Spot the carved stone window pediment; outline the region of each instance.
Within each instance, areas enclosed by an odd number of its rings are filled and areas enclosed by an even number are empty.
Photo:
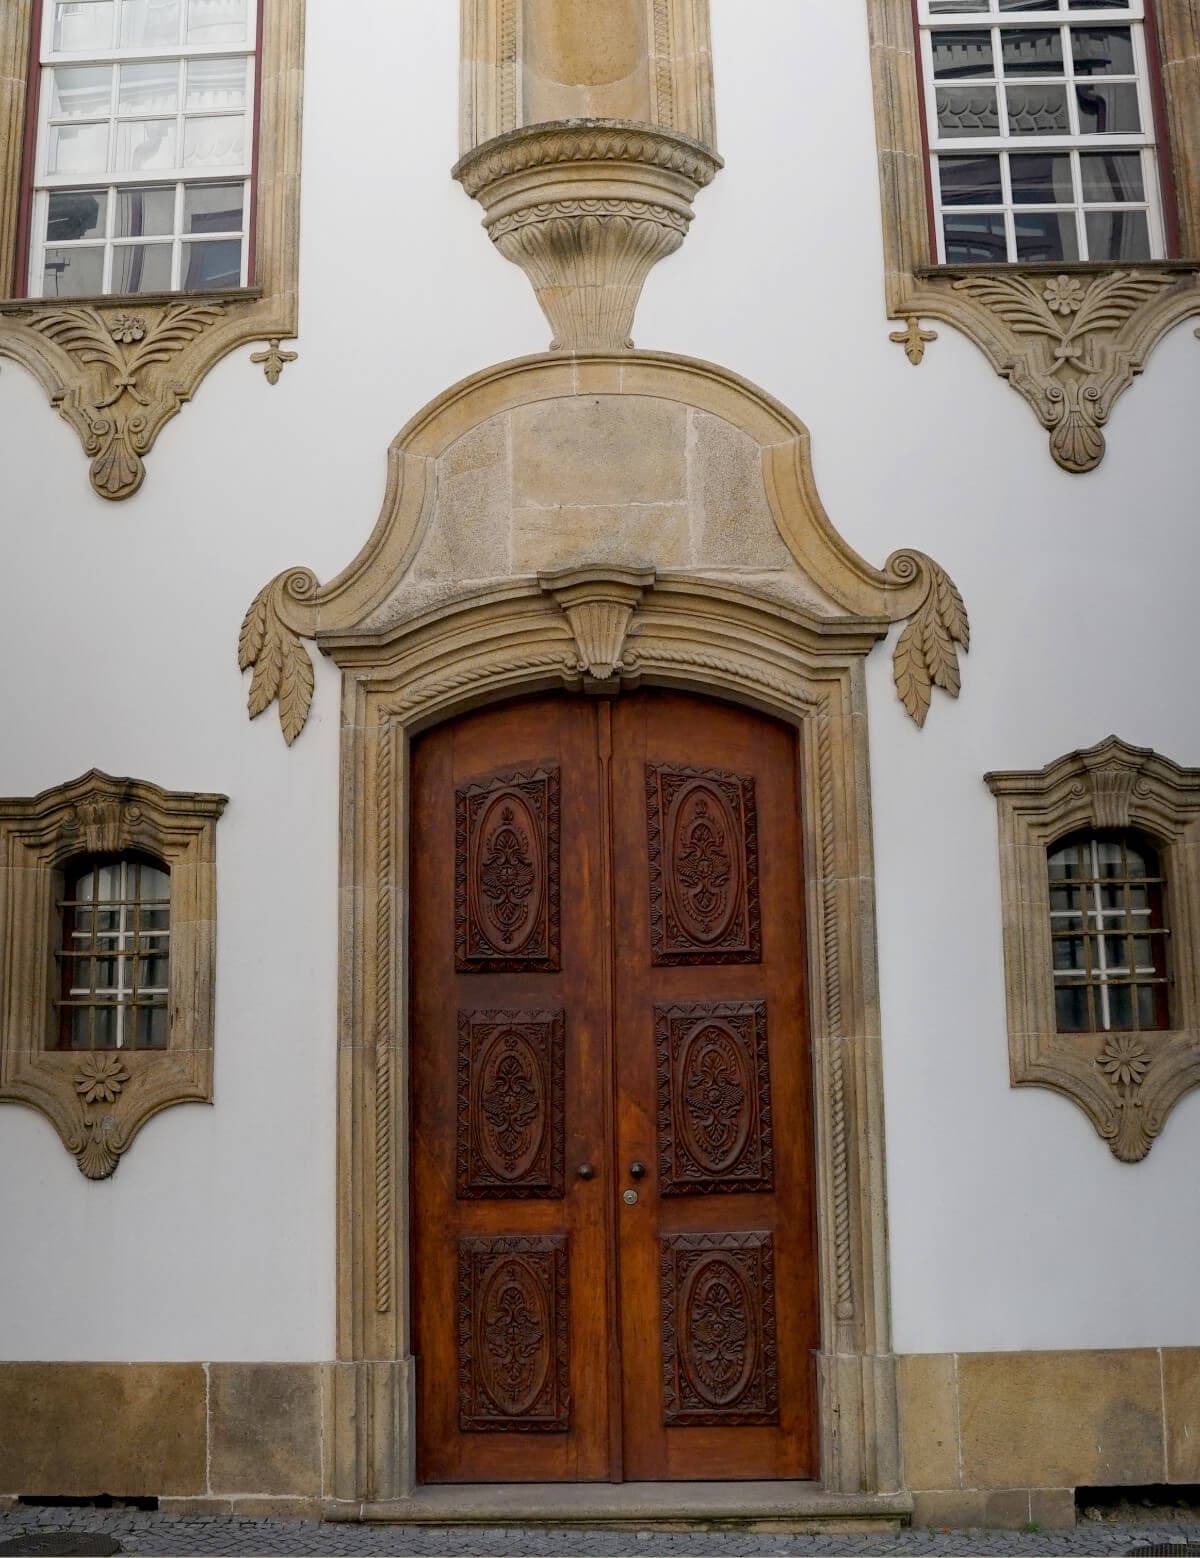
[[[1200,940],[1200,769],[1185,769],[1149,749],[1132,747],[1113,735],[1094,747],[1063,756],[1036,772],[994,772],[984,776],[998,804],[1011,1083],[1049,1087],[1075,1100],[1120,1161],[1131,1163],[1145,1158],[1178,1098],[1200,1082],[1200,997],[1194,951]],[[1059,1032],[1056,1018],[1047,852],[1059,842],[1082,831],[1131,830],[1144,834],[1157,849],[1166,883],[1166,916],[1172,950],[1171,1027],[1153,1032]]]
[[[1160,0],[1155,13],[1166,107],[1163,128],[1172,156],[1177,188],[1164,191],[1164,200],[1175,202],[1182,259],[1134,264],[1013,264],[954,266],[932,265],[925,142],[920,103],[922,89],[911,0],[867,0],[882,198],[887,312],[905,326],[890,336],[918,366],[937,333],[922,327],[927,318],[958,328],[982,349],[997,372],[1022,394],[1050,436],[1051,456],[1068,473],[1090,472],[1101,463],[1105,450],[1104,428],[1118,398],[1144,369],[1154,347],[1171,328],[1200,309],[1200,11],[1182,0]]]
[[[0,1100],[26,1104],[47,1116],[88,1179],[108,1178],[146,1119],[174,1103],[212,1101],[215,952],[215,828],[227,802],[225,796],[167,791],[145,781],[113,777],[94,771],[31,798],[0,798],[0,953],[5,971],[0,1032]],[[53,999],[56,905],[64,866],[82,856],[105,856],[129,851],[160,860],[170,876],[170,942],[167,1044],[164,1048],[59,1049]]]
[[[300,158],[305,0],[264,0],[259,95],[255,286],[233,290],[61,299],[14,297],[19,261],[18,234],[27,110],[31,85],[32,34],[39,10],[33,0],[10,0],[0,7],[0,354],[24,365],[44,387],[52,405],[75,430],[89,460],[91,484],[100,497],[118,501],[137,493],[145,478],[144,460],[165,425],[194,394],[209,371],[231,351],[256,342],[268,342],[268,349],[251,357],[273,385],[296,354],[279,349],[297,330]]]

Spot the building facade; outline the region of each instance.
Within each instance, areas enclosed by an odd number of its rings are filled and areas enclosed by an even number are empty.
[[[1189,0],[839,0],[362,0],[352,8],[278,0],[19,0],[0,17],[0,428],[5,455],[4,710],[0,812],[0,1099],[1,1207],[0,1496],[157,1496],[164,1506],[416,1519],[530,1508],[1045,1526],[1072,1522],[1077,1488],[1200,1483],[1200,1345],[1194,1306],[1200,1003],[1200,696],[1189,670],[1200,371],[1200,17]]]

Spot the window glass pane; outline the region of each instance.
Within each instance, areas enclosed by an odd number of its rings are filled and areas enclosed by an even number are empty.
[[[123,0],[120,31],[120,46],[131,48],[147,48],[162,45],[176,45],[180,40],[180,0]]]
[[[52,243],[71,241],[104,235],[106,204],[106,193],[102,191],[65,191],[51,193],[48,197],[47,240]]]
[[[1116,1029],[1124,1029],[1133,1027],[1133,992],[1129,985],[1114,985],[1107,988],[1109,1012],[1109,1027]]]
[[[173,113],[177,110],[179,66],[175,61],[157,61],[122,66],[120,70],[119,97],[119,112],[132,114]]]
[[[1085,218],[1088,244],[1088,258],[1092,260],[1125,262],[1151,259],[1151,250],[1148,220],[1146,211],[1088,211]]]
[[[957,89],[938,89],[936,96],[939,134],[943,137],[986,136],[995,134],[1000,126],[995,88]]]
[[[168,911],[167,907],[153,908],[143,907],[140,914],[142,932],[165,932],[168,928]]]
[[[1060,986],[1055,989],[1055,999],[1058,1031],[1066,1032],[1090,1031],[1092,1025],[1089,1012],[1088,991],[1086,986]]]
[[[115,293],[159,292],[171,290],[172,246],[168,242],[149,245],[124,245],[116,247],[113,252],[112,289]]]
[[[107,123],[81,125],[69,125],[51,128],[49,134],[47,169],[51,174],[95,174],[107,171],[109,129]]]
[[[1127,27],[1074,27],[1071,33],[1076,76],[1116,75],[1121,76],[1134,75],[1136,71],[1131,29]]]
[[[1141,154],[1134,152],[1083,152],[1080,157],[1083,194],[1084,201],[1100,202],[1141,201],[1146,199]]]
[[[114,0],[101,0],[97,3],[75,3],[56,4],[53,37],[55,50],[64,53],[80,53],[106,50],[112,46],[115,7]]]
[[[168,959],[165,955],[145,957],[138,959],[138,987],[142,990],[165,987],[167,982]]]
[[[934,74],[936,80],[950,80],[964,78],[989,78],[995,73],[990,31],[983,29],[966,31],[937,30],[931,34]]]
[[[1133,83],[1081,85],[1076,87],[1081,134],[1103,134],[1136,133],[1142,129],[1137,86]]]
[[[165,1048],[167,1041],[167,1014],[164,1007],[139,1007],[136,1013],[136,1045],[140,1048]]]
[[[946,262],[952,264],[1007,262],[1007,246],[1005,220],[1002,215],[947,214],[944,219]]]
[[[52,74],[51,116],[55,118],[72,118],[108,116],[111,106],[112,69],[108,66],[82,66],[78,67],[57,67]]]
[[[1010,86],[1007,93],[1009,129],[1012,135],[1032,134],[1037,135],[1068,134],[1071,130],[1065,86]]]
[[[185,187],[184,232],[196,234],[224,232],[239,232],[243,224],[244,183],[208,185],[189,185]]]
[[[98,1007],[92,1009],[93,1027],[93,1048],[111,1048],[116,1046],[117,1020],[116,1008],[111,1007]]]
[[[242,109],[246,102],[247,67],[245,59],[190,60],[187,69],[187,89],[185,105],[188,110]]]
[[[1076,220],[1073,212],[1032,212],[1018,211],[1014,219],[1017,256],[1022,262],[1055,261],[1073,262],[1079,259]]]
[[[1003,196],[999,156],[944,156],[939,159],[939,170],[943,205],[998,205],[1002,203]]]
[[[1024,78],[1049,75],[1061,78],[1064,74],[1061,31],[1024,28],[1006,28],[1001,31],[1002,54],[1006,77]]]
[[[141,189],[118,189],[116,193],[116,218],[114,232],[116,237],[131,237],[169,235],[173,232],[176,193],[174,185]]]
[[[70,1015],[70,1047],[74,1049],[91,1049],[91,1011],[87,1008],[72,1008]]]
[[[139,121],[117,124],[116,166],[118,171],[134,172],[144,170],[174,168],[177,164],[176,148],[177,144],[176,120]]]
[[[1070,156],[1066,154],[1015,154],[1009,159],[1013,201],[1017,204],[1044,203],[1067,204],[1074,200],[1074,187]]]
[[[1058,0],[1000,0],[998,9],[1002,13],[1019,11],[1026,12],[1054,11],[1058,10]]]
[[[1102,877],[1118,877],[1122,875],[1123,856],[1121,842],[1115,839],[1098,839],[1095,844],[1095,855],[1099,865],[1099,872]]]
[[[204,243],[188,243],[184,244],[183,273],[183,286],[188,290],[205,290],[235,288],[241,286],[241,242],[236,240]]]
[[[140,897],[143,901],[169,898],[170,878],[167,872],[156,866],[144,864],[140,867]]]
[[[188,0],[187,42],[195,44],[233,42],[242,42],[246,40],[247,20],[246,0]]]
[[[184,166],[189,169],[215,167],[242,166],[247,161],[245,139],[245,115],[193,119],[185,122],[184,153]]]
[[[988,0],[930,0],[930,11],[931,15],[946,14],[986,13],[988,9]]]
[[[1085,937],[1067,937],[1055,936],[1053,940],[1053,966],[1057,971],[1085,971],[1086,965]]]
[[[80,247],[67,249],[59,248],[47,248],[44,257],[43,294],[48,297],[75,297],[99,295],[103,289],[103,248]]]
[[[1126,874],[1131,877],[1142,877],[1152,873],[1147,872],[1148,857],[1151,851],[1144,851],[1135,843],[1127,839],[1125,843],[1125,864]]]
[[[1141,986],[1137,988],[1137,1008],[1138,1026],[1144,1029],[1155,1028],[1159,1026],[1158,1017],[1156,1009],[1155,991],[1152,987]]]

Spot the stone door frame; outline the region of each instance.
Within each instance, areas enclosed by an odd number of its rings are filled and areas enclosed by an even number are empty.
[[[864,660],[888,621],[852,615],[818,622],[746,588],[687,577],[598,567],[480,590],[398,626],[316,635],[344,670],[341,784],[337,1362],[334,1372],[334,1515],[380,1518],[414,1493],[415,1385],[409,1337],[407,906],[409,748],[414,735],[473,706],[552,688],[655,684],[745,704],[793,724],[799,739],[812,1023],[821,1339],[818,1368],[822,1490],[829,1495],[890,1495],[901,1487],[895,1370],[890,1327],[880,1030],[878,1010]]]

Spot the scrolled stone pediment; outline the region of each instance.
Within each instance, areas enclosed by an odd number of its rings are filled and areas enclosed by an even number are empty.
[[[455,386],[414,419],[389,450],[390,479],[381,517],[359,556],[327,586],[302,567],[281,573],[258,593],[243,622],[238,661],[251,674],[250,717],[278,702],[285,740],[293,741],[305,724],[314,686],[306,638],[347,665],[363,653],[403,658],[438,623],[455,618],[465,660],[487,639],[489,614],[552,600],[561,618],[562,654],[539,647],[547,673],[567,684],[635,675],[640,617],[667,593],[729,600],[732,620],[745,603],[819,642],[861,637],[863,654],[891,623],[907,622],[895,649],[897,693],[917,725],[924,724],[935,687],[957,697],[960,681],[958,651],[969,644],[968,614],[949,574],[921,552],[899,550],[880,569],[862,559],[835,529],[815,490],[806,429],[782,407],[745,382],[709,364],[655,353],[562,360],[549,355],[502,365]]]

